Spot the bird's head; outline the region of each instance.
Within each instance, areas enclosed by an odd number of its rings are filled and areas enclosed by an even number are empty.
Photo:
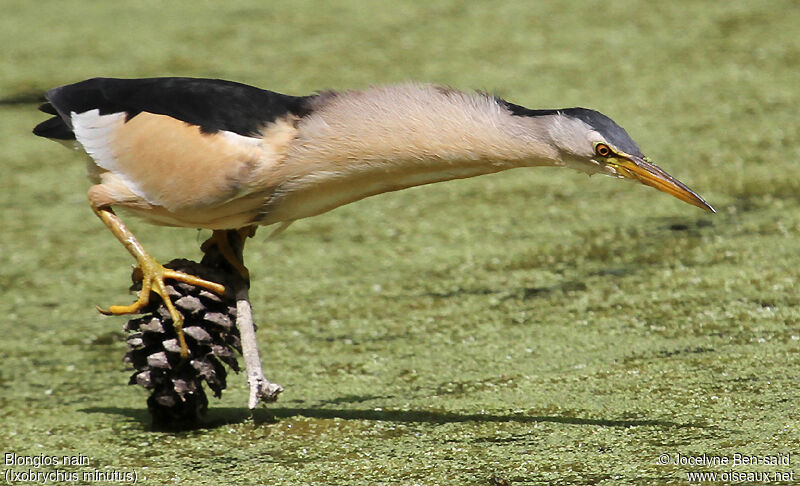
[[[548,149],[556,153],[557,163],[591,174],[600,173],[620,178],[635,180],[672,195],[681,200],[710,212],[715,212],[714,208],[688,187],[651,162],[641,151],[625,130],[611,119],[600,112],[584,108],[533,110],[509,102],[500,98],[496,98],[499,104],[505,107],[512,115],[535,120],[537,132],[545,131],[549,136]],[[536,143],[541,144],[542,140],[538,139]]]
[[[570,167],[590,173],[601,173],[615,177],[634,180],[672,195],[681,200],[711,212],[715,212],[712,206],[685,185],[654,164],[646,157],[624,129],[608,117],[596,111],[583,108],[570,108],[559,110],[553,110],[549,131],[551,139],[561,154],[562,160]]]

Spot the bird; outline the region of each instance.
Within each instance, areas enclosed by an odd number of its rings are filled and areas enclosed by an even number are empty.
[[[222,294],[225,286],[164,267],[144,249],[113,208],[121,208],[155,225],[212,229],[214,233],[202,248],[215,245],[244,277],[248,270],[228,245],[224,231],[237,230],[243,237],[252,236],[257,226],[276,225],[275,235],[294,222],[370,196],[436,182],[473,177],[521,167],[558,166],[641,182],[709,212],[716,212],[703,198],[653,163],[622,127],[600,112],[588,108],[530,109],[484,91],[464,91],[441,85],[411,82],[349,90],[328,90],[302,96],[288,95],[222,79],[162,77],[133,79],[93,78],[47,90],[40,111],[53,116],[35,126],[32,132],[88,154],[89,206],[136,260],[143,287],[135,303],[98,310],[113,315],[137,313],[149,303],[151,290],[160,296],[172,317],[184,360],[188,354],[181,317],[171,301],[164,281],[169,279],[192,284]]]

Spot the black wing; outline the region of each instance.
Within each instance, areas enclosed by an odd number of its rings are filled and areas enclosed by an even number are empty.
[[[309,114],[311,110],[309,101],[313,96],[296,97],[265,90],[239,83],[216,79],[166,77],[162,78],[127,79],[95,78],[49,90],[46,94],[48,102],[40,107],[41,111],[58,115],[38,125],[34,130],[34,134],[54,139],[74,139],[70,117],[71,112],[80,113],[96,109],[102,114],[125,112],[129,120],[141,112],[147,112],[169,116],[188,123],[200,126],[203,132],[212,133],[222,130],[229,131],[245,136],[256,136],[262,127],[285,115],[292,114],[301,117]]]

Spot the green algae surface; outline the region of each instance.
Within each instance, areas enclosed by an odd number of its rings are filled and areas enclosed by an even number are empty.
[[[800,468],[797,399],[800,388],[800,168],[800,34],[800,12],[792,1],[674,2],[535,2],[426,2],[383,5],[373,2],[141,2],[9,1],[0,17],[0,296],[0,471],[5,482],[64,484],[218,484],[320,485],[687,484],[697,472],[717,473],[715,484],[755,482],[756,474],[768,474],[773,483],[792,484]],[[126,385],[130,373],[124,364],[123,319],[100,316],[93,306],[127,303],[131,259],[86,205],[84,166],[77,156],[29,132],[45,116],[35,111],[38,94],[51,87],[98,75],[128,77],[171,75],[222,77],[294,94],[414,79],[492,91],[529,108],[584,106],[603,111],[625,127],[650,158],[705,197],[719,212],[713,216],[644,186],[557,169],[519,170],[374,197],[296,224],[273,242],[261,231],[246,249],[266,375],[286,388],[278,402],[248,414],[245,376],[228,376],[229,387],[198,428],[181,432],[152,430],[142,389]],[[128,222],[147,248],[160,259],[197,258],[206,233]]]

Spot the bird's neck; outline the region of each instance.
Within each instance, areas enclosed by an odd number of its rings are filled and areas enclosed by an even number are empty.
[[[296,139],[281,165],[282,179],[290,182],[277,189],[286,199],[280,205],[296,214],[311,215],[372,195],[430,183],[477,176],[523,166],[558,165],[560,154],[552,148],[543,121],[535,118],[515,116],[489,96],[478,93],[466,93],[425,85],[408,85],[385,88],[372,88],[364,91],[339,93],[326,100],[317,111],[300,121]]]

